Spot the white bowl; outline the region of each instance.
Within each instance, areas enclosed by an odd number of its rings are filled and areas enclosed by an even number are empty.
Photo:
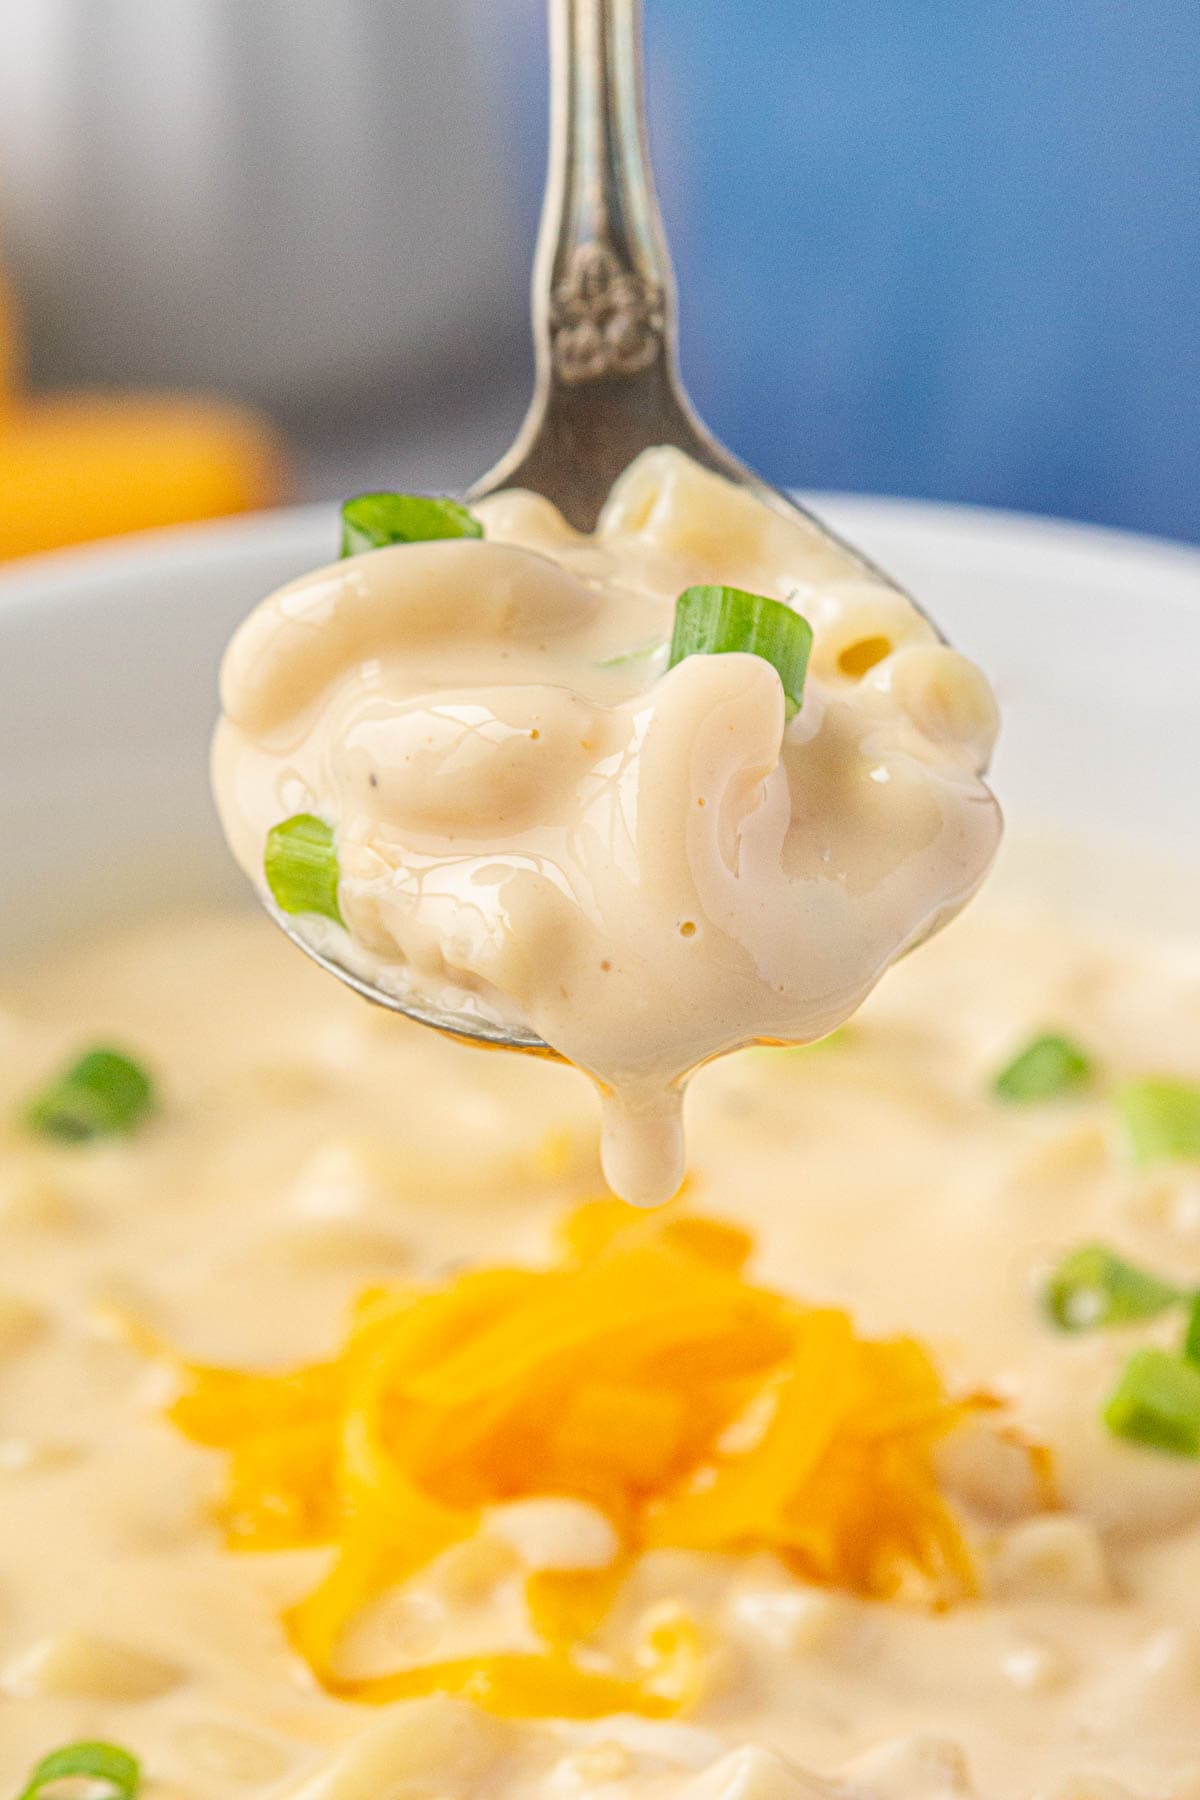
[[[335,512],[322,506],[160,534],[11,565],[0,574],[0,940],[18,954],[58,931],[145,908],[245,892],[220,839],[207,788],[207,755],[220,653],[235,623],[274,585],[333,556]],[[994,776],[1016,836],[1035,848],[1020,860],[1022,880],[1067,887],[1068,900],[1133,914],[1142,925],[1195,925],[1194,887],[1160,875],[1156,863],[1200,857],[1200,553],[1122,534],[966,509],[832,496],[815,500],[818,510],[913,590],[959,646],[979,659],[997,685],[1006,724]],[[1125,844],[1125,854],[1065,869],[1056,844],[1078,837]]]

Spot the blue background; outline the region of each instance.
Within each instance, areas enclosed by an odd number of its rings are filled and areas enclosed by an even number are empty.
[[[1200,541],[1200,0],[646,0],[650,123],[661,194],[681,286],[684,374],[702,414],[744,456],[778,482],[957,499],[1050,512]],[[528,53],[539,10],[533,3],[508,39],[514,141],[529,229],[536,213],[544,157],[543,66]]]

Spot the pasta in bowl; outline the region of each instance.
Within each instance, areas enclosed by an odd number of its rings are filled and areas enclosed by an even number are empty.
[[[360,1005],[236,907],[178,911],[223,869],[196,771],[220,643],[254,597],[320,559],[332,528],[324,515],[83,561],[0,583],[5,713],[47,774],[35,817],[5,789],[11,945],[53,895],[75,894],[75,929],[101,923],[86,814],[103,790],[104,861],[126,917],[90,940],[25,951],[4,975],[0,1059],[3,1088],[0,1640],[0,1776],[17,1795],[49,1752],[99,1742],[133,1759],[146,1800],[377,1800],[380,1795],[810,1796],[1105,1794],[1183,1800],[1195,1775],[1196,1662],[1189,1579],[1200,1537],[1187,1348],[1195,1253],[1196,948],[1156,907],[1190,890],[1156,879],[1149,850],[1088,860],[1063,899],[1046,849],[894,969],[846,1029],[810,1049],[744,1049],[696,1075],[685,1192],[664,1211],[635,1215],[604,1198],[591,1094],[566,1067],[470,1051]],[[855,525],[997,674],[1009,726],[996,777],[1011,819],[1087,825],[1093,787],[1111,809],[1134,774],[1144,823],[1177,816],[1193,711],[1153,639],[1189,645],[1192,564],[1138,546],[913,511]],[[1153,620],[1108,673],[1058,651],[1135,592]],[[66,628],[82,653],[24,714],[22,688]],[[1084,901],[1117,894],[1123,870],[1137,877],[1124,923],[1090,922]],[[142,660],[112,659],[101,706],[82,679],[133,628]],[[134,916],[143,856],[160,913]],[[104,762],[144,732],[160,755]]]

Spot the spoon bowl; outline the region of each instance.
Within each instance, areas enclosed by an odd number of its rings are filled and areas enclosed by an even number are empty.
[[[559,1059],[559,1054],[532,1030],[504,1024],[481,1015],[439,1008],[423,997],[402,995],[383,988],[348,967],[306,938],[299,927],[295,916],[284,913],[270,897],[263,895],[263,905],[268,915],[290,940],[321,968],[368,1001],[459,1039],[487,1048],[501,1048]]]
[[[524,488],[547,498],[577,530],[592,531],[614,482],[643,451],[671,446],[788,516],[801,518],[846,551],[868,576],[905,592],[859,551],[741,463],[704,427],[685,393],[678,369],[676,289],[652,177],[645,127],[639,0],[550,0],[551,113],[548,171],[530,295],[537,376],[529,410],[512,446],[467,494],[477,500],[507,488]],[[539,1054],[555,1054],[535,1033],[431,1006],[422,997],[388,993],[306,941],[293,920],[268,904],[268,909],[290,938],[319,964],[367,999],[464,1040]]]

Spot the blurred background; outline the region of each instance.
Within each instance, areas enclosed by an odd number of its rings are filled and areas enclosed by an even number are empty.
[[[525,297],[546,151],[544,0],[2,0],[0,123],[0,556],[135,526],[377,486],[456,488],[484,469],[513,434],[530,387]],[[683,372],[701,413],[736,451],[778,483],[963,500],[1061,515],[1200,541],[1200,6],[1189,0],[795,0],[645,0],[650,124],[661,195],[681,285]]]

